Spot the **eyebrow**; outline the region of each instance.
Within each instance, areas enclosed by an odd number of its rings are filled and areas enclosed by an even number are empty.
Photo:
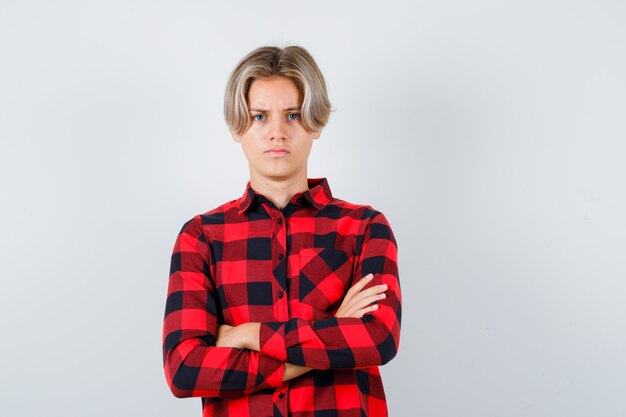
[[[250,111],[266,112],[269,110],[258,108],[250,108]],[[297,110],[301,110],[301,107],[290,107],[283,110],[284,111],[290,111]]]

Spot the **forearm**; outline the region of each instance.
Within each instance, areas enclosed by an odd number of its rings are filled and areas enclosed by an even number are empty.
[[[249,322],[235,326],[221,325],[218,334],[218,338],[216,342],[216,346],[224,346],[242,349],[247,349],[256,353],[259,351],[259,341],[260,327],[261,323],[257,322]],[[282,382],[287,381],[295,378],[311,370],[311,368],[296,365],[289,363],[284,363],[285,367]]]
[[[173,394],[177,397],[206,397],[239,398],[253,393],[262,389],[279,387],[283,381],[283,375],[286,370],[285,364],[258,352],[241,349],[209,346],[197,339],[187,339],[169,351],[165,357],[165,368],[168,384]]]
[[[353,277],[364,277],[371,273],[375,277],[364,287],[386,284],[386,297],[377,301],[378,308],[360,318],[354,317],[333,317],[320,320],[307,320],[296,318],[281,322],[265,322],[260,325],[259,352],[285,362],[317,369],[351,369],[383,365],[395,357],[399,348],[402,305],[402,300],[398,269],[398,258],[397,243],[387,220],[383,214],[374,210],[370,210],[371,219],[362,234],[363,242],[355,248],[356,264],[353,273]]]
[[[370,315],[362,318],[335,317],[323,320],[311,321],[299,319],[292,319],[286,322],[260,323],[246,323],[235,328],[239,333],[239,347],[256,351],[299,368],[305,368],[297,376],[311,369],[348,369],[383,365],[396,356],[400,330],[399,320],[393,319],[386,323],[384,317],[378,319]],[[289,377],[291,371],[287,365],[285,372]],[[398,317],[402,314],[398,311],[393,317]],[[306,355],[301,354],[306,349]]]
[[[353,369],[374,366],[380,366],[385,364],[395,357],[398,350],[400,329],[398,323],[390,330],[386,325],[371,315],[367,315],[362,318],[335,318],[313,321],[294,319],[284,322],[262,323],[260,340],[261,348],[259,352],[266,355],[285,362],[315,369]]]
[[[375,276],[367,285],[387,284],[386,298],[378,300],[378,308],[371,313],[360,318],[352,317],[334,317],[318,320],[309,320],[294,318],[280,322],[249,323],[245,328],[246,348],[254,350],[283,362],[315,369],[350,369],[383,365],[395,357],[399,348],[402,305],[401,293],[397,261],[397,244],[387,220],[380,212],[373,217],[363,234],[364,240],[358,255],[354,276],[363,277],[370,273]]]

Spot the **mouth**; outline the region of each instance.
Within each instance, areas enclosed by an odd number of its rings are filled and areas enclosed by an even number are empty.
[[[286,150],[288,149],[282,148],[277,148],[273,149],[270,149],[265,152],[273,156],[279,156],[286,155],[290,152]]]

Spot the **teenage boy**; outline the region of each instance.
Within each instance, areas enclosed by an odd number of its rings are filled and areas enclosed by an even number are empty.
[[[327,178],[307,178],[307,161],[314,140],[318,139],[329,118],[330,106],[324,79],[312,56],[298,45],[281,48],[267,46],[252,50],[234,69],[226,88],[224,113],[234,141],[240,143],[249,164],[250,178],[241,197],[188,220],[179,232],[173,249],[163,329],[163,357],[167,383],[176,397],[202,397],[203,416],[388,416],[387,407],[379,367],[396,357],[400,341],[401,303],[396,240],[385,216],[371,206],[350,203],[333,196]]]

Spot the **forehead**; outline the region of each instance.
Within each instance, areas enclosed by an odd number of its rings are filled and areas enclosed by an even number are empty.
[[[262,78],[254,80],[250,86],[248,93],[248,105],[258,107],[277,105],[282,107],[299,106],[302,102],[302,94],[294,81],[284,77],[275,77],[271,78]]]

